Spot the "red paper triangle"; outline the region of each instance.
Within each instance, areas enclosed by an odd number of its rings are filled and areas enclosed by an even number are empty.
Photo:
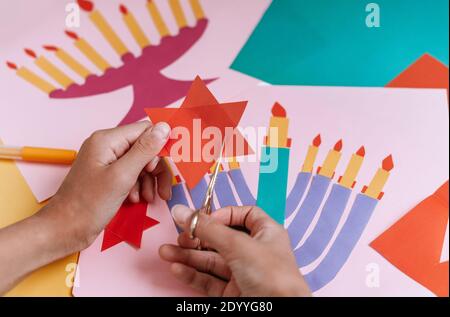
[[[447,182],[435,193],[420,203],[397,222],[373,241],[370,245],[374,249],[400,270],[425,287],[434,293],[439,296],[449,296],[449,261],[442,263],[440,261],[449,215],[449,183]]]

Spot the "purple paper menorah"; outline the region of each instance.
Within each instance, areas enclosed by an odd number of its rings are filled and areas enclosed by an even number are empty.
[[[343,175],[334,183],[334,171],[341,158],[342,141],[338,142],[334,149],[330,150],[322,166],[314,174],[313,167],[321,139],[316,137],[306,156],[305,162],[301,170],[297,175],[294,185],[286,198],[286,208],[285,213],[287,228],[293,249],[299,268],[313,264],[314,268],[309,273],[305,275],[305,279],[313,292],[317,291],[332,281],[345,264],[361,237],[379,201],[383,195],[382,190],[393,167],[392,155],[387,157],[368,186],[364,186],[359,193],[355,193],[356,177],[362,165],[365,155],[365,150],[362,146],[352,157]],[[238,162],[229,163],[229,170],[220,172],[215,191],[217,208],[233,205],[256,205],[255,195],[250,190]],[[194,209],[199,207],[206,191],[207,177],[193,189],[188,191],[182,182],[174,185],[174,194],[168,204],[170,208],[177,204],[189,204],[186,194],[190,196]],[[343,220],[344,212],[349,205],[350,211]],[[337,228],[342,218],[343,226]]]

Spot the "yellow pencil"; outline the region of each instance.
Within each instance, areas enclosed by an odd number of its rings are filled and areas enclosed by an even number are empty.
[[[32,147],[27,146],[23,147],[12,147],[0,146],[0,159],[13,160],[21,160],[31,162],[43,163],[68,165],[72,164],[76,158],[77,152],[73,150]]]

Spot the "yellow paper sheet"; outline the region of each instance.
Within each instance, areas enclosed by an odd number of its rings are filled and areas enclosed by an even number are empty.
[[[4,161],[0,160],[0,229],[19,221],[32,215],[46,204],[38,204],[19,171],[13,162]],[[8,296],[53,296],[64,297],[71,296],[71,283],[73,274],[74,264],[77,263],[78,255],[75,254],[40,269],[36,271],[27,277],[13,289],[5,295]]]

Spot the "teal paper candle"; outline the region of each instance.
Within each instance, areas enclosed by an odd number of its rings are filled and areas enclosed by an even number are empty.
[[[290,148],[284,148],[268,147],[264,146],[262,149],[261,158],[259,179],[257,199],[257,206],[264,210],[268,214],[276,221],[281,224],[284,224],[287,192],[288,172],[290,152]]]

